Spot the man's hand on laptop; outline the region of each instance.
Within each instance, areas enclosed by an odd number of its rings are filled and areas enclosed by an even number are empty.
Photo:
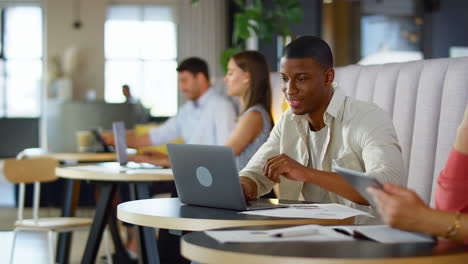
[[[241,176],[240,179],[241,186],[243,190],[244,196],[246,199],[247,200],[251,200],[257,198],[257,187],[256,183],[252,180],[250,178]]]
[[[129,160],[134,162],[141,163],[148,163],[159,166],[166,167],[171,167],[170,161],[167,155],[163,153],[156,151],[151,150],[147,150],[142,152],[142,154],[134,155],[133,156],[129,156]]]

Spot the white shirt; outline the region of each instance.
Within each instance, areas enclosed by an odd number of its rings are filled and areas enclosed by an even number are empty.
[[[402,154],[390,116],[374,104],[358,101],[344,95],[342,91],[336,88],[332,98],[324,115],[324,122],[328,128],[323,150],[319,156],[318,164],[312,167],[326,171],[332,171],[332,165],[336,164],[338,166],[364,172],[368,175],[376,178],[380,181],[403,185],[404,173]],[[294,115],[290,109],[283,114],[281,119],[274,127],[267,142],[260,148],[240,174],[250,178],[256,183],[259,196],[268,193],[272,188],[274,183],[264,176],[262,168],[268,158],[284,153],[307,167],[310,159],[308,139],[309,124],[305,115]],[[281,199],[298,200],[301,194],[306,200],[316,202],[328,202],[339,203],[370,212],[370,208],[356,204],[334,193],[327,191],[323,201],[315,201],[313,192],[318,187],[314,184],[291,180],[282,177],[279,186],[280,195]]]
[[[193,144],[218,145],[224,145],[229,138],[235,127],[236,113],[233,104],[225,97],[218,94],[211,87],[196,101],[188,101],[180,108],[177,115],[169,119],[161,126],[151,129],[149,133],[152,144],[158,146],[169,142],[178,138],[183,138],[184,143]]]

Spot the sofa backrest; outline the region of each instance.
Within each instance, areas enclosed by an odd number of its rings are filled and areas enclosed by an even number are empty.
[[[427,202],[433,203],[434,190],[436,186],[437,177],[444,166],[453,144],[457,128],[462,119],[465,108],[468,102],[468,57],[456,58],[433,59],[402,63],[395,63],[369,66],[353,65],[336,68],[335,81],[346,94],[359,100],[373,102],[388,112],[392,116],[397,135],[402,149],[407,175],[406,182],[408,187],[414,190]]]

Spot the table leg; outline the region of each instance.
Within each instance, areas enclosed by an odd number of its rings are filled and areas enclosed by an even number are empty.
[[[157,242],[155,234],[155,229],[150,227],[136,226],[137,233],[140,258],[140,263],[153,263],[158,264],[160,263],[158,251]],[[130,190],[132,200],[139,199],[146,199],[150,198],[149,183],[134,183],[130,185],[131,192]]]
[[[112,212],[110,216],[109,217],[108,226],[113,241],[115,252],[115,257],[113,257],[113,262],[117,264],[120,263],[134,263],[128,254],[127,250],[126,249],[123,245],[118,229],[117,225],[116,210],[112,210]]]
[[[64,202],[62,209],[62,217],[68,217],[75,216],[76,209],[77,207],[80,189],[80,181],[71,180],[67,179],[65,183],[66,184]],[[57,262],[63,264],[67,264],[69,261],[69,257],[70,247],[72,236],[72,232],[67,232],[59,234],[59,239],[56,258]]]
[[[95,263],[96,256],[98,252],[99,246],[105,226],[109,219],[110,214],[112,214],[112,201],[114,196],[116,192],[116,183],[102,183],[100,190],[99,198],[95,214],[86,245],[86,246],[82,261],[81,263],[85,264],[90,263],[88,264]]]

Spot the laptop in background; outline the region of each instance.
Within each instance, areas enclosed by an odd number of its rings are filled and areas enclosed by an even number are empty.
[[[116,154],[118,163],[123,167],[133,169],[153,169],[162,168],[162,167],[147,163],[139,163],[128,161],[127,147],[126,138],[126,131],[124,122],[121,121],[112,123],[113,129],[115,149]]]
[[[92,129],[91,132],[94,137],[95,141],[100,145],[101,149],[101,150],[97,152],[101,152],[108,153],[113,152],[113,150],[112,146],[108,145],[102,137],[100,133],[99,133],[97,129]]]
[[[230,147],[222,146],[199,145],[191,144],[167,144],[168,151],[176,187],[180,201],[185,204],[236,210],[242,211],[274,208],[287,206],[270,203],[267,199],[258,199],[247,202],[244,197],[235,161],[234,155]]]

